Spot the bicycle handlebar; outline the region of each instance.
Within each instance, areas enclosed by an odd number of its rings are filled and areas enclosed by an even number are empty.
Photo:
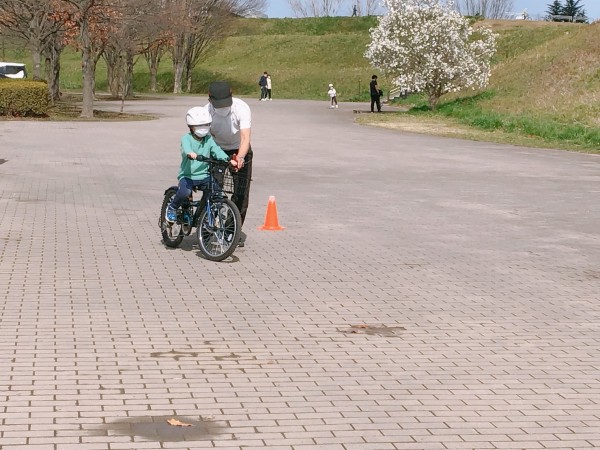
[[[188,159],[195,160],[202,162],[207,162],[213,164],[221,164],[225,165],[229,163],[230,159],[226,160],[221,160],[203,156],[204,155],[196,155],[196,158],[191,158],[188,154]]]

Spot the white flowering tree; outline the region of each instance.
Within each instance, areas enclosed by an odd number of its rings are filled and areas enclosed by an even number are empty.
[[[495,51],[495,35],[487,28],[473,29],[467,20],[458,13],[450,2],[443,3],[438,0],[383,0],[387,13],[380,17],[378,27],[371,29],[371,42],[368,46],[365,56],[372,65],[393,78],[393,84],[404,91],[423,92],[427,94],[431,109],[435,110],[442,95],[468,88],[476,89],[486,86],[489,80],[491,59]]]

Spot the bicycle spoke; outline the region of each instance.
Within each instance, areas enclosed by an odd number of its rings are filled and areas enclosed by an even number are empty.
[[[240,223],[239,214],[236,209],[234,214],[235,205],[226,199],[225,201],[221,201],[211,204],[210,210],[205,211],[202,222],[202,226],[198,233],[200,248],[203,253],[210,259],[217,260],[221,260],[230,255],[234,250],[239,238],[236,238],[238,232],[237,227]],[[212,226],[207,225],[211,216]]]

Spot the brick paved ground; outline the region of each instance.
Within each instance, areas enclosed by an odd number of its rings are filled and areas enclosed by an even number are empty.
[[[597,156],[487,144],[399,133],[352,124],[352,104],[329,111],[325,102],[253,101],[255,169],[251,206],[246,224],[247,244],[228,264],[203,261],[192,236],[176,251],[162,246],[156,221],[164,189],[172,183],[178,166],[178,138],[184,131],[184,111],[202,99],[181,97],[129,104],[127,109],[159,113],[159,120],[122,123],[4,121],[0,127],[0,217],[0,446],[3,450],[211,448],[330,449],[475,449],[600,448],[600,160]],[[269,195],[275,195],[283,232],[260,232]],[[194,425],[186,428],[165,424],[171,417]]]

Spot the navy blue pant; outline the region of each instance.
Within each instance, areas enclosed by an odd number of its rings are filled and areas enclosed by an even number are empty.
[[[197,187],[204,192],[208,191],[210,176],[200,180],[193,180],[189,178],[184,177],[179,180],[178,190],[170,205],[171,208],[176,209],[180,207],[184,201],[186,201],[191,194],[193,187]],[[221,190],[220,186],[213,179],[213,190],[216,192],[220,192]]]

